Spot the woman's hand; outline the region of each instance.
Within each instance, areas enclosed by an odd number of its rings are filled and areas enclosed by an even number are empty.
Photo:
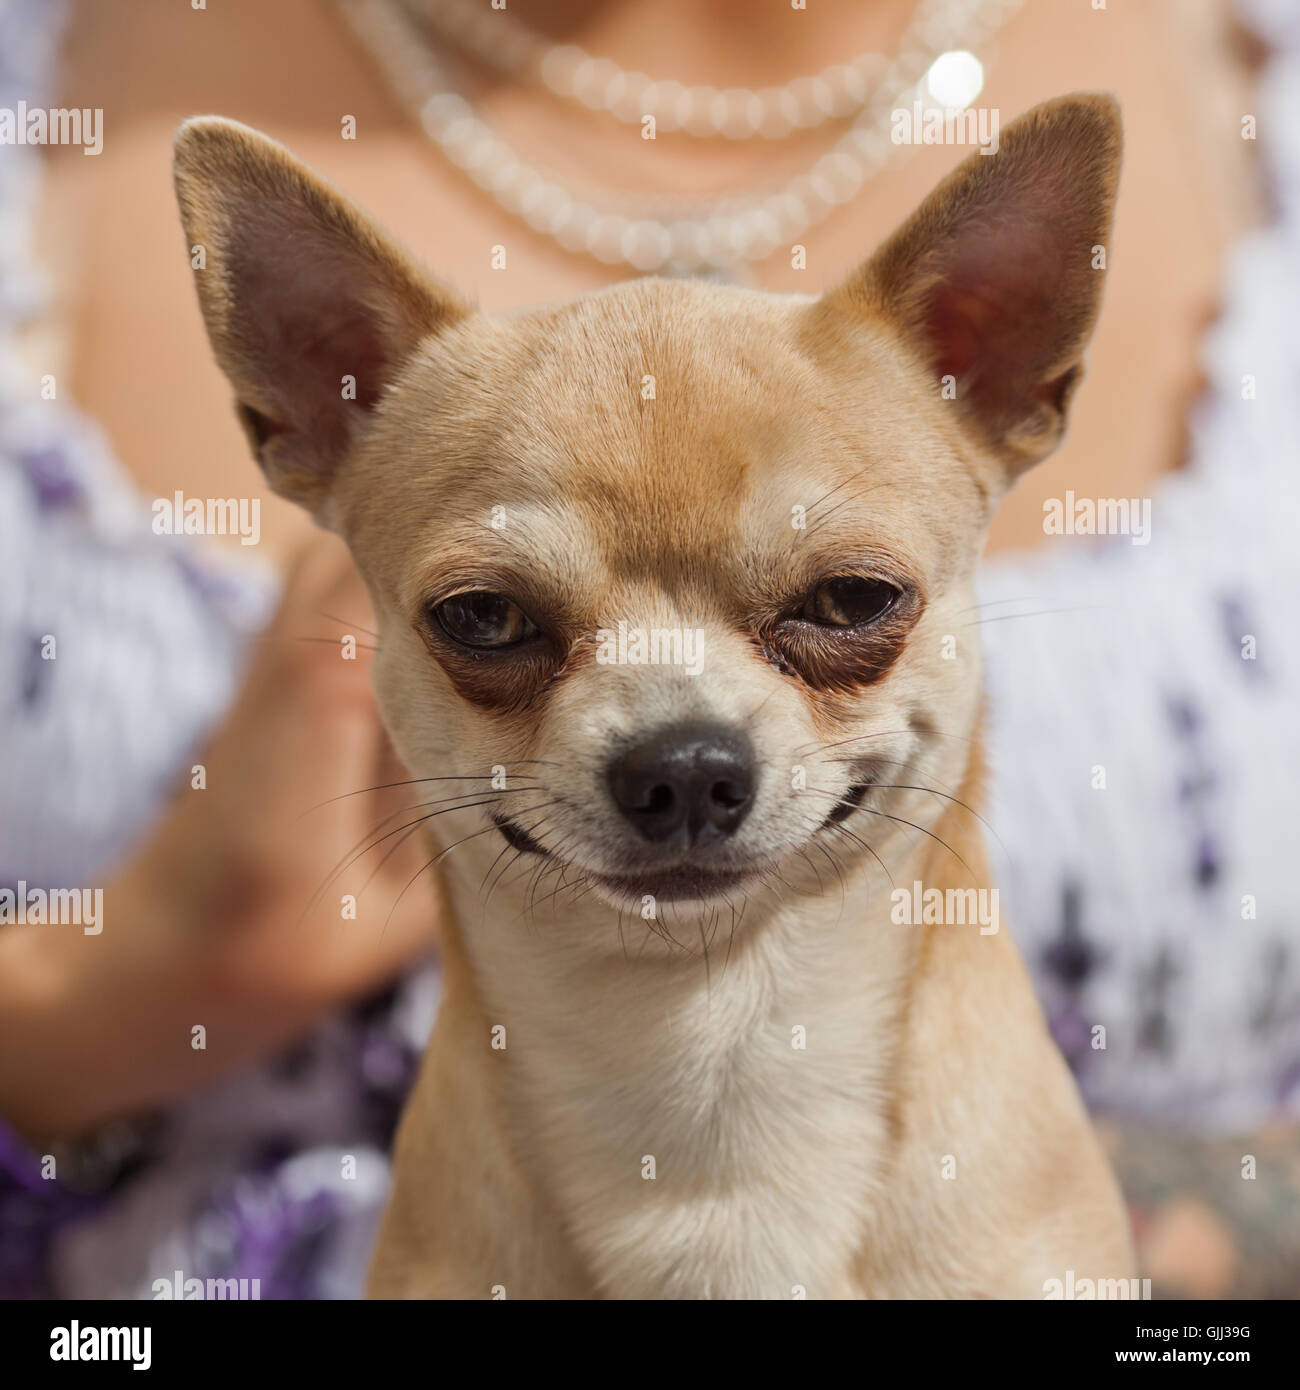
[[[363,584],[339,540],[320,532],[292,568],[280,611],[259,644],[238,702],[203,757],[207,790],[182,790],[175,811],[141,861],[148,883],[166,884],[168,898],[182,913],[195,948],[235,993],[281,1005],[330,1005],[381,984],[432,939],[436,882],[433,870],[412,882],[431,855],[419,830],[391,834],[424,812],[410,808],[438,797],[441,783],[413,782],[395,758],[378,718],[369,678],[374,621]],[[355,897],[355,916],[345,915],[344,894]]]
[[[368,684],[373,622],[363,586],[340,542],[321,533],[292,569],[280,612],[255,647],[245,683],[229,718],[202,755],[203,789],[188,774],[170,810],[151,838],[104,891],[103,930],[97,937],[46,924],[0,929],[0,1110],[29,1134],[51,1137],[76,1132],[113,1115],[164,1101],[214,1078],[286,1041],[323,1011],[379,987],[433,943],[441,891],[421,832],[391,834],[333,878],[335,870],[372,842],[423,814],[410,807],[438,796],[426,783],[388,786],[409,780],[391,753]],[[356,638],[355,660],[346,658],[343,637]],[[345,909],[344,894],[355,898],[355,916]]]

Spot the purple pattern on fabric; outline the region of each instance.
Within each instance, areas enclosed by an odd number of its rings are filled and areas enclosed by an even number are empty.
[[[42,1177],[42,1160],[0,1119],[0,1243],[0,1299],[42,1299],[52,1295],[46,1260],[52,1239],[59,1229],[98,1210],[104,1201],[102,1195],[73,1192],[58,1180]]]
[[[22,658],[22,669],[20,691],[22,704],[28,708],[34,707],[39,701],[53,672],[53,662],[45,659],[45,635],[38,633],[31,633]]]
[[[1177,797],[1192,825],[1191,873],[1193,880],[1201,890],[1208,891],[1218,882],[1222,866],[1218,842],[1210,826],[1213,807],[1213,795],[1221,781],[1204,746],[1205,721],[1201,712],[1189,697],[1179,696],[1167,699],[1167,707],[1172,725],[1192,765],[1182,773],[1177,782]]]
[[[48,447],[19,454],[19,462],[36,495],[37,501],[42,510],[51,511],[70,507],[84,501],[83,489],[63,450]]]
[[[1297,1056],[1283,1072],[1279,1079],[1276,1095],[1276,1099],[1279,1106],[1285,1105],[1295,1097],[1300,1095],[1300,1056]]]
[[[1220,611],[1225,633],[1232,655],[1240,662],[1244,677],[1249,680],[1256,680],[1267,676],[1267,671],[1263,670],[1257,653],[1248,659],[1242,653],[1242,642],[1245,637],[1256,632],[1257,628],[1247,611],[1243,600],[1236,596],[1226,596],[1220,600]]]
[[[1048,977],[1056,986],[1047,1003],[1049,1031],[1076,1077],[1081,1077],[1093,1058],[1092,1024],[1082,1005],[1087,985],[1104,962],[1105,954],[1089,940],[1082,928],[1083,889],[1078,882],[1069,881],[1063,886],[1060,934],[1042,951],[1040,958]]]
[[[322,1189],[300,1196],[291,1195],[271,1177],[241,1176],[205,1207],[198,1223],[205,1249],[198,1277],[260,1279],[262,1299],[312,1299],[320,1296],[313,1273],[318,1264],[319,1253],[342,1209],[337,1197]]]

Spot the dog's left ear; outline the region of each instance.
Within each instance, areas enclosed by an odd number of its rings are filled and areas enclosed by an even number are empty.
[[[1117,104],[1106,95],[1080,94],[1045,102],[1005,128],[996,154],[973,153],[850,280],[820,300],[819,311],[885,319],[933,372],[936,393],[946,384],[955,391],[955,407],[1011,478],[1052,452],[1063,436],[1069,399],[1082,373],[1082,355],[1098,316],[1121,152],[1121,123]]]

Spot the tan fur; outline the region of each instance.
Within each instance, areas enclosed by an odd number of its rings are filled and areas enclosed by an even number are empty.
[[[1001,490],[1058,440],[1101,294],[1091,248],[1107,240],[1119,153],[1118,113],[1106,97],[1062,97],[1007,128],[999,156],[973,156],[855,278],[817,301],[679,281],[641,280],[566,304],[490,320],[443,290],[338,196],[261,136],[216,119],[189,123],[177,139],[177,176],[188,239],[208,249],[199,302],[268,476],[346,538],[369,586],[381,626],[375,685],[388,729],[411,772],[465,793],[428,823],[450,896],[443,1007],[397,1141],[395,1189],[373,1262],[371,1293],[403,1297],[1041,1297],[1048,1278],[1130,1276],[1133,1262],[1121,1200],[1006,931],[891,921],[891,888],[989,886],[979,829],[979,666],[970,587],[985,528]],[[753,812],[706,865],[744,874],[739,890],[661,905],[648,925],[639,896],[609,878],[642,872],[604,783],[609,752],[660,726],[698,718],[747,730],[761,771]],[[509,594],[545,631],[526,659],[466,653],[430,622],[427,606],[473,587]],[[789,621],[792,600],[839,572],[865,573],[900,590],[889,616],[847,634]],[[602,664],[595,634],[618,623],[704,632],[703,670]],[[550,856],[515,855],[486,816],[506,810]],[[876,783],[840,826],[818,824],[862,777]],[[340,373],[362,383],[356,400],[336,405]]]

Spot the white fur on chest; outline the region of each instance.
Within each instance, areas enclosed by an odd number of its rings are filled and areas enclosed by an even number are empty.
[[[490,1013],[507,1027],[502,1061],[510,1070],[506,1093],[515,1146],[557,1205],[602,1294],[615,1297],[810,1297],[846,1292],[847,1272],[862,1233],[862,1218],[876,1184],[886,1139],[887,1086],[893,1067],[900,987],[911,942],[883,916],[871,917],[851,900],[791,907],[763,924],[745,922],[726,959],[730,914],[725,910],[710,945],[708,975],[698,939],[693,954],[666,952],[656,939],[639,959],[641,924],[626,926],[627,957],[620,951],[593,956],[593,932],[613,930],[608,920],[561,914],[527,927],[507,912],[482,925],[472,948]],[[690,950],[685,924],[675,933]]]

